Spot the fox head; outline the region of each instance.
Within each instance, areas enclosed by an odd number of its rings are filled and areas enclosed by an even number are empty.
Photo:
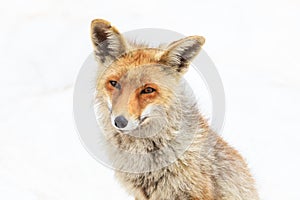
[[[178,90],[183,75],[187,70],[191,61],[199,52],[205,40],[202,36],[191,36],[173,42],[164,48],[150,48],[140,45],[132,44],[123,37],[109,22],[100,19],[92,20],[91,27],[91,37],[94,48],[95,57],[99,65],[100,71],[97,83],[97,97],[102,105],[102,109],[106,109],[110,125],[113,126],[116,131],[124,133],[132,132],[135,130],[144,130],[153,128],[153,124],[162,123],[168,123],[171,116],[170,112],[176,110]]]

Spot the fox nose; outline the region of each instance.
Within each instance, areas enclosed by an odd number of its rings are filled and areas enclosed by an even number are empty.
[[[121,116],[117,116],[114,121],[115,122],[115,126],[119,128],[123,128],[127,126],[128,122],[126,118],[124,116],[120,115]]]

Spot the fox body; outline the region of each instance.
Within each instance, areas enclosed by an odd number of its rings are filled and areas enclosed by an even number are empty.
[[[116,177],[127,190],[131,194],[138,200],[253,200],[258,199],[253,179],[242,157],[218,135],[212,131],[198,109],[196,100],[182,77],[187,70],[191,61],[199,52],[205,40],[200,36],[187,37],[174,42],[163,48],[150,48],[146,46],[127,42],[120,33],[105,20],[97,19],[92,21],[91,28],[91,36],[94,47],[95,57],[99,65],[99,73],[96,89],[96,111],[100,112],[99,121],[102,126],[106,140],[107,154],[116,168]]]

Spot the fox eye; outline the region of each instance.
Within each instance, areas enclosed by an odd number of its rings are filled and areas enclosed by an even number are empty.
[[[141,94],[149,94],[155,92],[153,91],[157,91],[153,88],[149,87],[146,88],[141,91]]]
[[[121,85],[116,81],[111,80],[109,81],[112,86],[118,89],[121,89]]]

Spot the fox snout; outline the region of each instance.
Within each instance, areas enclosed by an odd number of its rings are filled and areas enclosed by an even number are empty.
[[[128,116],[130,115],[124,115],[122,114],[118,115],[114,115],[112,112],[111,114],[111,124],[118,130],[123,132],[127,132],[132,131],[138,127],[141,124],[139,118],[136,118],[138,119]]]

